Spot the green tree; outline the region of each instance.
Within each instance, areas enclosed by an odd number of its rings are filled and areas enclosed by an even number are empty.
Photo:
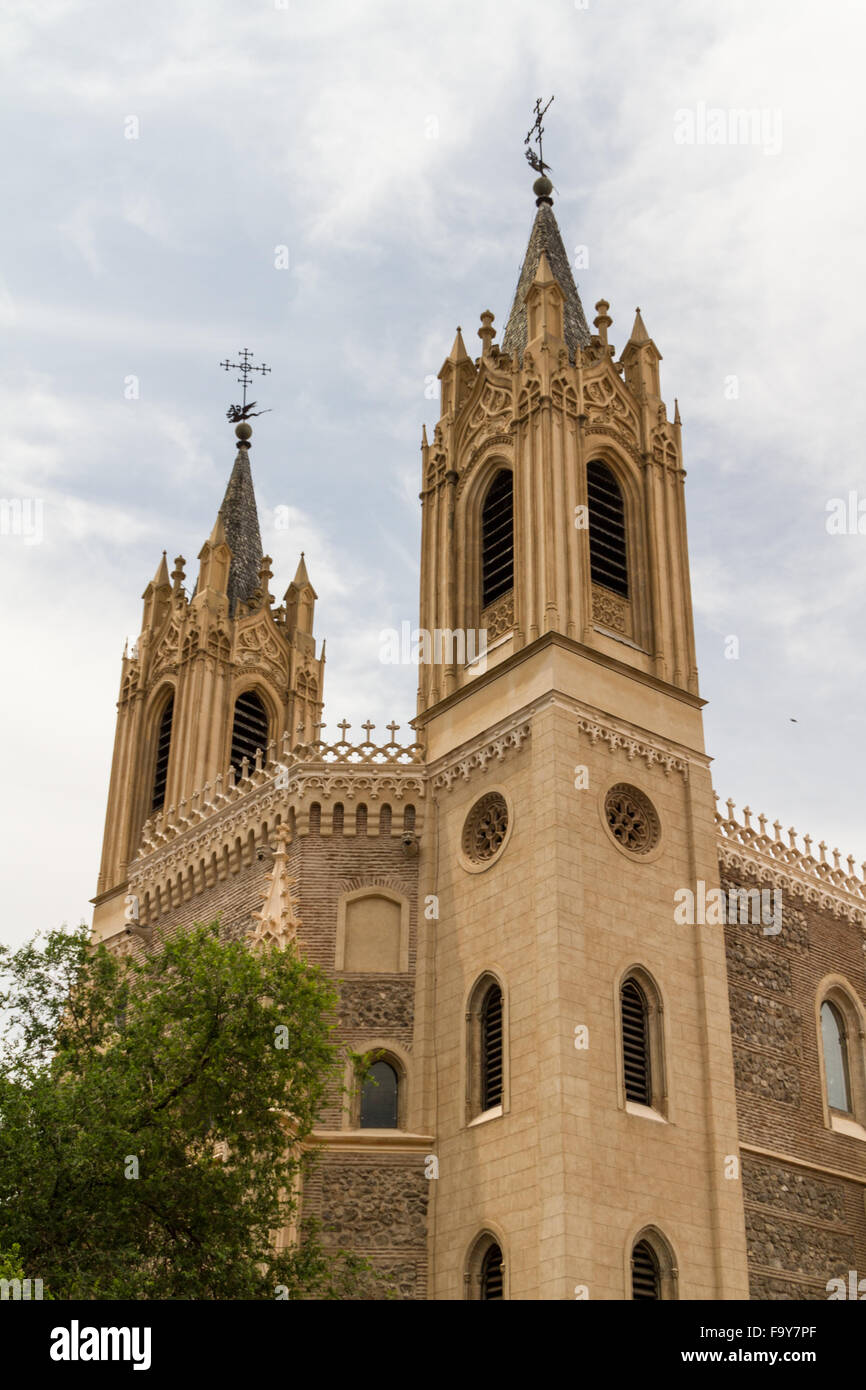
[[[0,1248],[19,1245],[23,1264],[49,1284],[56,1298],[338,1298],[364,1296],[371,1275],[363,1261],[326,1252],[312,1228],[297,1247],[277,1251],[273,1236],[292,1221],[297,1177],[311,1160],[302,1151],[329,1088],[338,1084],[339,1054],[331,1037],[334,991],[322,973],[289,952],[224,940],[216,923],[181,933],[137,961],[89,947],[86,930],[54,931],[18,949],[0,947],[0,1016],[6,1016],[0,1060]]]

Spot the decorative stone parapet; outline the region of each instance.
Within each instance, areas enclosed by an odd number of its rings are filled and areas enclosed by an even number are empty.
[[[819,859],[812,854],[812,837],[804,834],[802,850],[797,843],[797,831],[792,827],[787,830],[788,843],[782,837],[782,824],[777,820],[772,824],[773,835],[767,834],[767,816],[757,815],[757,827],[752,824],[753,811],[747,806],[742,809],[743,823],[734,818],[735,803],[729,798],[725,803],[728,815],[716,812],[720,864],[735,875],[742,874],[762,881],[771,880],[786,892],[806,903],[828,910],[837,918],[843,918],[862,927],[866,926],[866,864],[861,864],[862,878],[856,874],[854,855],[848,855],[843,868],[839,849],[830,850],[833,862],[828,861],[828,848],[824,840],[818,843]]]
[[[348,722],[339,726],[344,738],[332,745],[320,740],[296,747],[279,759],[273,741],[264,756],[259,749],[253,767],[244,759],[239,780],[232,769],[187,800],[146,822],[140,847],[129,868],[129,893],[140,898],[145,916],[181,903],[272,853],[271,840],[277,827],[285,827],[284,844],[315,831],[323,834],[410,835],[414,843],[422,828],[426,785],[422,744],[375,744],[369,739],[373,724],[364,724],[367,740],[352,746],[345,738]],[[389,725],[392,736],[400,726]]]
[[[234,766],[199,790],[145,822],[137,857],[141,858],[250,795],[255,789],[277,785],[281,790],[299,789],[318,777],[317,786],[324,786],[327,780],[326,770],[337,769],[405,768],[423,766],[423,745],[417,742],[407,745],[399,745],[393,738],[400,726],[393,722],[387,726],[393,737],[386,744],[375,744],[369,736],[376,726],[369,721],[362,725],[368,737],[358,745],[348,742],[345,736],[350,724],[343,720],[338,726],[344,737],[332,744],[319,739],[290,748],[288,732],[278,743],[272,739],[265,751],[258,750],[253,765],[246,757],[242,761],[239,777]],[[341,783],[349,792],[354,786],[375,797],[377,788],[387,790],[399,800],[406,784],[398,777],[391,785],[376,777],[367,785],[350,776]]]

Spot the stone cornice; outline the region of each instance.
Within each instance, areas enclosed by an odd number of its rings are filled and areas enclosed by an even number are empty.
[[[336,1130],[314,1129],[308,1142],[330,1150],[355,1152],[360,1154],[389,1152],[400,1153],[430,1152],[435,1144],[435,1136],[391,1130],[379,1132],[371,1130]]]
[[[601,739],[611,750],[622,749],[630,760],[639,757],[650,767],[658,764],[668,775],[675,771],[688,781],[690,762],[697,762],[706,767],[710,761],[705,755],[652,735],[625,722],[602,716],[592,707],[567,696],[551,693],[538,697],[506,720],[461,745],[459,749],[431,763],[429,773],[433,789],[450,791],[458,780],[468,780],[473,773],[486,771],[492,762],[501,761],[510,750],[517,750],[531,734],[532,717],[539,711],[552,704],[563,708],[576,717],[579,728],[594,744]]]
[[[707,704],[703,698],[607,654],[558,632],[551,631],[544,634],[500,662],[474,677],[470,683],[461,687],[418,714],[412,722],[414,728],[422,731],[431,720],[471,696],[480,688],[497,680],[548,646],[559,646],[566,650],[582,656],[593,663],[627,676],[632,680],[699,710]]]
[[[787,1152],[765,1148],[740,1140],[739,1145],[740,1151],[799,1167],[831,1177],[859,1184],[866,1185],[866,1173],[856,1174],[847,1171],[829,1167],[817,1161],[799,1157]]]
[[[659,764],[668,772],[677,771],[687,778],[689,765],[694,763],[709,768],[711,760],[704,752],[696,750],[642,727],[600,712],[593,706],[574,697],[556,693],[534,703],[540,708],[546,703],[556,704],[577,716],[581,729],[595,743],[600,737],[612,749],[623,748],[631,760],[635,755],[646,759],[648,765]]]
[[[648,768],[658,764],[667,775],[676,770],[687,782],[689,773],[689,759],[673,752],[669,746],[657,741],[651,742],[637,736],[626,727],[591,715],[578,715],[579,729],[588,736],[592,745],[601,740],[607,744],[612,752],[621,747],[631,762],[636,757],[643,760]]]
[[[449,792],[457,780],[468,780],[474,771],[487,772],[490,762],[501,761],[509,750],[517,750],[530,735],[531,723],[522,715],[498,726],[494,734],[489,732],[465,745],[457,756],[449,755],[431,765],[430,775],[434,791],[446,788]]]

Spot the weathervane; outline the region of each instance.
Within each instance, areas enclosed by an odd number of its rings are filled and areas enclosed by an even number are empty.
[[[233,423],[243,422],[252,416],[257,416],[270,411],[253,411],[256,401],[246,402],[247,388],[253,383],[251,373],[258,372],[265,374],[270,373],[271,369],[265,365],[255,366],[251,365],[252,354],[246,348],[239,352],[240,362],[236,363],[231,363],[227,360],[218,364],[227,371],[232,370],[239,370],[241,374],[237,379],[243,388],[243,405],[231,405],[227,412],[227,419]]]
[[[526,157],[532,168],[544,178],[547,169],[551,167],[543,161],[542,152],[542,138],[543,132],[542,119],[554,99],[552,95],[550,99],[542,110],[541,103],[541,97],[537,99],[534,109],[535,113],[535,120],[527,134],[524,143],[527,147],[525,151]],[[538,155],[531,147],[531,143],[534,133],[538,146]]]

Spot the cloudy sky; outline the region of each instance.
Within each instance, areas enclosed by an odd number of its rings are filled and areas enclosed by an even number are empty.
[[[611,302],[611,342],[623,348],[637,304],[662,354],[662,393],[683,412],[691,561],[707,740],[719,793],[866,859],[861,699],[866,535],[827,533],[828,502],[865,496],[862,300],[866,266],[862,164],[864,15],[858,4],[683,0],[542,0],[538,3],[247,0],[7,1],[0,15],[6,204],[0,262],[3,423],[0,496],[22,499],[34,533],[0,535],[6,939],[89,916],[99,862],[122,644],[139,633],[142,593],[162,554],[186,556],[191,577],[233,464],[232,433],[223,414],[238,392],[217,364],[246,345],[274,370],[256,394],[273,411],[256,422],[252,459],[265,543],[281,596],[303,548],[318,595],[317,635],[327,637],[326,719],[408,720],[414,713],[415,670],[379,664],[379,630],[417,619],[419,431],[438,414],[430,387],[460,323],[471,351],[481,311],[490,307],[502,332],[535,209],[522,147],[536,96],[556,93],[545,127],[559,222],[589,318],[602,295]],[[727,125],[727,112],[755,111],[748,139]],[[288,529],[274,527],[275,508],[290,508]],[[724,656],[729,636],[739,638],[739,659]]]

